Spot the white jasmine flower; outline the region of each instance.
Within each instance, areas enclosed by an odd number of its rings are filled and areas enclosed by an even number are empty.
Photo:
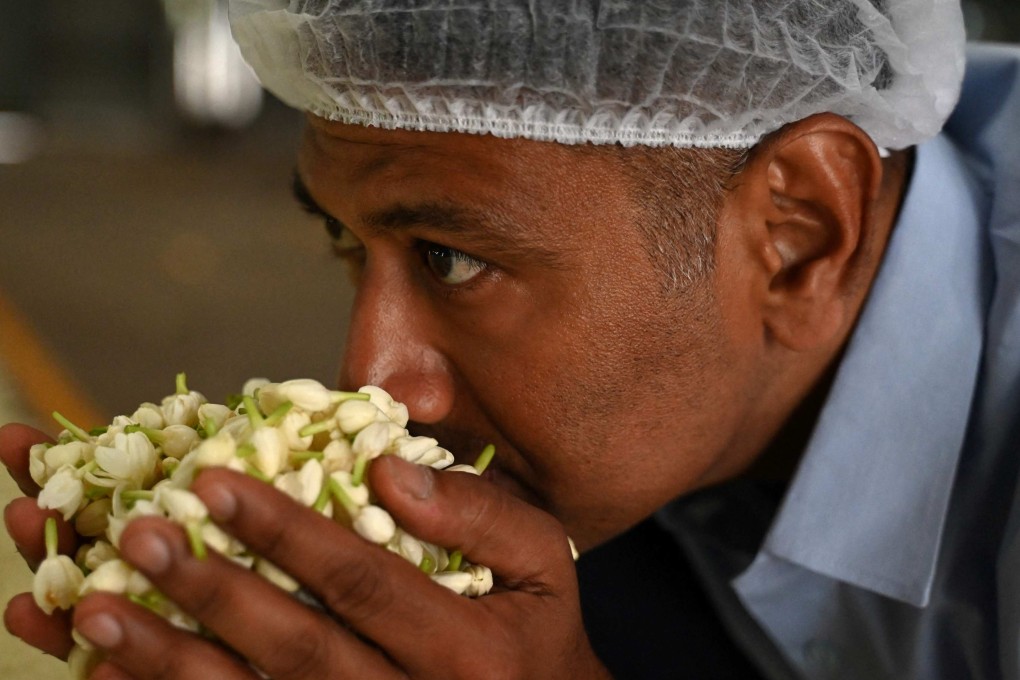
[[[353,518],[353,528],[360,536],[373,543],[380,545],[385,545],[393,539],[396,529],[396,524],[387,511],[377,505],[367,505]]]
[[[185,524],[204,521],[208,517],[208,512],[203,502],[192,492],[182,489],[169,486],[161,486],[155,495],[155,502],[165,511],[167,516],[176,523]]]
[[[343,469],[330,473],[330,478],[337,484],[356,507],[361,508],[369,504],[370,500],[370,493],[367,485],[362,484],[355,486],[352,480],[352,473]]]
[[[98,565],[81,583],[78,595],[81,599],[92,592],[106,592],[121,594],[127,593],[129,580],[134,570],[128,563],[119,558],[115,558]]]
[[[197,469],[225,466],[236,456],[237,450],[236,440],[224,429],[216,435],[201,442],[187,457],[193,459]]]
[[[415,463],[423,465],[427,465],[435,469],[444,469],[454,463],[454,457],[452,453],[441,447],[437,446],[426,451]]]
[[[464,594],[471,586],[474,580],[473,575],[467,572],[461,571],[441,571],[430,575],[430,578],[436,583],[458,594]]]
[[[486,594],[493,588],[493,575],[489,568],[482,565],[473,564],[468,566],[464,569],[464,573],[471,575],[472,579],[470,583],[463,593],[469,597],[478,597]]]
[[[338,407],[335,414],[335,421],[342,432],[349,435],[354,435],[370,424],[376,422],[384,422],[386,418],[385,414],[370,401],[348,400],[341,403]]]
[[[472,465],[460,464],[452,465],[444,469],[448,472],[462,472],[475,475],[476,476],[480,475],[479,471]]]
[[[386,422],[373,422],[358,432],[352,443],[352,450],[356,458],[373,459],[384,453],[390,446],[392,441],[391,436],[393,432]]]
[[[95,571],[103,563],[119,558],[119,553],[109,542],[102,540],[98,540],[86,550],[83,561],[86,568],[91,571]]]
[[[301,436],[299,433],[300,430],[311,423],[311,418],[309,414],[303,411],[297,410],[290,410],[277,427],[284,435],[290,449],[296,451],[306,451],[311,447],[313,440],[313,435]]]
[[[322,464],[325,471],[330,473],[341,470],[350,470],[354,463],[355,458],[349,441],[343,437],[339,439],[331,440],[323,449],[323,457]]]
[[[75,440],[66,444],[51,446],[44,451],[42,458],[45,463],[48,475],[52,475],[59,469],[65,466],[77,467],[92,459],[94,448],[93,444]]]
[[[285,436],[277,428],[269,427],[262,427],[255,430],[251,438],[251,443],[255,448],[252,462],[258,470],[270,479],[276,476],[286,465],[289,457],[289,448]]]
[[[297,408],[310,413],[324,411],[331,407],[333,403],[332,392],[317,381],[309,379],[287,380],[282,383],[270,383],[263,386],[258,393],[258,402],[264,412],[271,413],[284,403],[289,401]]]
[[[398,528],[393,541],[391,541],[388,547],[405,559],[415,565],[420,565],[424,554],[421,542],[413,536]]]
[[[414,463],[418,461],[425,453],[438,446],[438,441],[431,437],[419,436],[403,436],[398,438],[393,442],[392,447],[393,453],[404,460]]]
[[[101,469],[113,478],[126,481],[138,488],[144,487],[151,483],[155,476],[158,457],[154,446],[147,436],[141,432],[120,433],[115,436],[113,447],[97,446],[95,450],[95,459]]]
[[[169,425],[162,431],[161,446],[165,455],[177,458],[181,458],[185,455],[201,441],[199,434],[195,429],[186,425]]]
[[[242,389],[242,394],[246,396],[255,396],[257,391],[271,383],[267,378],[252,378],[245,382]]]
[[[66,466],[55,473],[46,483],[38,495],[37,500],[39,507],[43,509],[54,509],[61,513],[66,521],[70,521],[74,514],[82,506],[84,499],[84,484],[78,477],[75,469],[71,466]]]
[[[199,424],[198,419],[198,410],[202,404],[206,403],[206,398],[200,393],[193,390],[183,394],[174,394],[163,399],[160,408],[167,425],[186,425],[194,427]]]
[[[395,401],[390,394],[381,388],[373,385],[370,385],[359,388],[358,392],[369,395],[371,403],[384,413],[388,419],[402,427],[406,427],[408,420],[408,411],[406,406],[402,403]]]
[[[30,447],[29,454],[29,471],[32,478],[39,487],[43,487],[51,474],[47,469],[44,457],[46,451],[51,445],[47,443],[39,443]]]
[[[155,404],[146,402],[140,405],[138,409],[130,416],[131,421],[143,427],[154,430],[160,430],[165,427],[166,423],[161,408]]]
[[[250,439],[253,429],[248,418],[241,416],[236,416],[225,421],[221,428],[220,432],[228,434],[236,443],[244,442]]]
[[[297,471],[292,471],[279,475],[274,481],[274,486],[298,502],[308,507],[314,505],[319,496],[324,480],[324,471],[319,461],[313,459],[308,461]]]
[[[55,609],[68,609],[78,600],[78,591],[84,579],[82,572],[68,556],[57,554],[58,542],[56,521],[52,518],[47,518],[45,525],[45,540],[47,555],[33,577],[33,596],[36,603],[46,614],[52,614]]]
[[[200,423],[204,425],[208,422],[212,422],[217,431],[221,428],[227,420],[235,415],[233,411],[225,405],[212,403],[206,403],[199,407],[198,412],[198,418]]]
[[[72,680],[87,680],[92,674],[95,669],[103,659],[104,655],[97,650],[87,648],[79,644],[71,649],[67,661],[69,669],[69,673]]]

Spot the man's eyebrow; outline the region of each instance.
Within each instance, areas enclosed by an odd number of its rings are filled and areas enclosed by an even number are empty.
[[[363,221],[366,226],[377,231],[399,231],[417,227],[422,227],[456,237],[466,245],[481,249],[482,253],[490,252],[523,259],[551,268],[562,268],[562,257],[559,253],[524,238],[520,227],[496,208],[482,210],[446,202],[425,202],[415,205],[400,204],[368,214]]]
[[[310,214],[323,219],[327,230],[334,240],[339,240],[345,228],[344,224],[328,213],[314,200],[296,169],[293,173],[291,187],[293,196],[304,210]]]

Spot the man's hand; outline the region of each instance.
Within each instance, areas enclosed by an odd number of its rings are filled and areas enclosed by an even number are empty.
[[[591,650],[582,627],[573,562],[563,529],[553,518],[471,474],[441,473],[391,457],[380,457],[369,469],[370,482],[380,501],[406,530],[427,541],[462,550],[468,560],[491,567],[498,582],[492,594],[473,600],[455,594],[438,585],[405,560],[367,542],[330,519],[301,506],[263,482],[225,470],[206,470],[192,486],[222,528],[293,576],[324,603],[331,615],[310,608],[255,574],[214,553],[202,561],[194,557],[180,527],[152,517],[135,520],[122,534],[121,551],[167,596],[171,598],[237,653],[233,655],[207,640],[178,629],[122,597],[94,593],[77,605],[73,619],[80,632],[109,655],[93,677],[120,678],[258,678],[249,663],[276,680],[307,678],[485,678],[598,677],[605,674]],[[40,614],[35,619],[23,614],[8,626],[19,636]]]
[[[55,511],[40,509],[34,498],[40,490],[29,474],[29,450],[34,444],[51,440],[47,435],[29,426],[10,424],[0,427],[0,459],[27,497],[15,499],[6,506],[4,516],[7,532],[30,567],[34,569],[45,557],[44,524],[48,517],[57,518],[59,551],[71,555],[78,546],[73,528]],[[73,644],[70,635],[70,615],[57,609],[52,616],[47,616],[36,605],[30,593],[23,593],[10,601],[4,615],[5,625],[11,633],[45,652],[64,659]]]

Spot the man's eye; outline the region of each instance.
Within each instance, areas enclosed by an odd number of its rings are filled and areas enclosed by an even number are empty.
[[[426,263],[435,276],[443,283],[449,285],[457,285],[466,283],[487,269],[487,264],[468,255],[456,249],[427,242],[424,246]]]

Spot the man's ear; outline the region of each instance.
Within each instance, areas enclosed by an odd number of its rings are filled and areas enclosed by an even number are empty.
[[[763,323],[770,339],[799,352],[822,346],[836,338],[851,321],[866,287],[870,270],[868,253],[875,249],[872,238],[875,204],[882,178],[882,164],[875,145],[862,130],[845,119],[832,114],[820,114],[787,126],[759,144],[738,176],[734,191],[740,198],[731,204],[738,213],[727,216],[739,220],[757,272],[755,297],[760,303]]]

